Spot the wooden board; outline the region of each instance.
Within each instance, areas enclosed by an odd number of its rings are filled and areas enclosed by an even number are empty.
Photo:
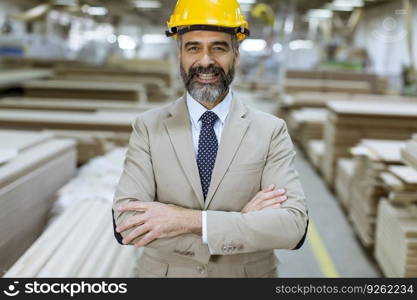
[[[93,112],[100,110],[121,111],[133,111],[138,113],[161,106],[157,104],[145,103],[145,104],[128,101],[106,100],[108,101],[84,99],[68,99],[62,98],[58,99],[19,97],[10,97],[1,99],[0,100],[0,109],[7,109],[40,110],[68,111]]]
[[[16,157],[0,167],[0,237],[0,269],[5,271],[20,256],[41,233],[46,223],[51,204],[52,195],[74,175],[76,162],[75,142],[70,140],[58,140],[52,139],[23,150]]]
[[[103,100],[116,100],[146,102],[146,91],[143,85],[132,83],[113,82],[113,83],[106,82],[86,81],[54,80],[47,80],[43,81],[34,81],[26,82],[23,86],[26,97],[58,98],[96,99]]]
[[[14,70],[0,71],[0,89],[12,88],[21,87],[25,82],[30,81],[37,79],[47,78],[52,76],[52,71],[45,69],[18,69]]]

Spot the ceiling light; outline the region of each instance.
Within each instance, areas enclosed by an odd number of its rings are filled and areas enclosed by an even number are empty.
[[[124,35],[119,35],[117,39],[118,41],[119,47],[124,50],[132,50],[136,48],[136,43],[130,36]]]
[[[88,14],[96,16],[102,16],[106,15],[108,11],[107,10],[105,7],[98,7],[90,6],[92,7],[88,7],[87,12]]]
[[[283,46],[279,43],[275,43],[273,46],[273,51],[277,53],[279,53],[283,50]]]
[[[156,0],[155,1],[149,0],[136,0],[138,1],[134,1],[133,3],[136,8],[151,9],[161,8],[162,6],[161,2]]]
[[[295,40],[289,43],[289,48],[292,50],[308,49],[312,49],[314,48],[314,44],[313,41],[309,40]]]
[[[256,52],[264,50],[266,47],[266,41],[262,39],[245,39],[242,43],[241,47],[243,51],[252,52]]]
[[[327,9],[310,9],[307,14],[307,18],[325,19],[328,19],[333,17],[333,13],[331,10]]]
[[[143,43],[148,44],[165,44],[170,43],[170,39],[168,39],[165,35],[159,34],[144,34],[142,38]]]

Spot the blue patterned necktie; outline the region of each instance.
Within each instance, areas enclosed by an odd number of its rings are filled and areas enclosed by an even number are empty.
[[[198,148],[197,161],[204,198],[205,199],[207,195],[216,158],[217,154],[218,147],[218,143],[216,135],[213,127],[218,118],[218,117],[214,112],[210,111],[206,111],[201,117],[202,125],[199,137],[199,143]]]

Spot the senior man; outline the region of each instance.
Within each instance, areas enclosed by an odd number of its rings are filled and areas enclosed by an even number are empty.
[[[239,42],[249,35],[248,24],[241,13],[237,0],[224,1],[210,0],[179,0],[168,25],[167,35],[175,37],[178,41],[181,74],[186,90],[185,96],[168,105],[142,113],[134,123],[122,175],[114,197],[113,216],[116,237],[120,243],[145,248],[137,264],[138,277],[276,277],[278,262],[273,249],[297,249],[303,244],[308,224],[308,218],[303,191],[293,164],[295,152],[284,121],[273,116],[248,107],[235,97],[230,88],[239,60]]]

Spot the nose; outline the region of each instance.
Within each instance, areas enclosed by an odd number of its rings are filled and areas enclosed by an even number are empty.
[[[214,61],[213,59],[210,54],[211,53],[205,52],[204,52],[199,62],[199,65],[203,67],[207,67],[216,63]]]

